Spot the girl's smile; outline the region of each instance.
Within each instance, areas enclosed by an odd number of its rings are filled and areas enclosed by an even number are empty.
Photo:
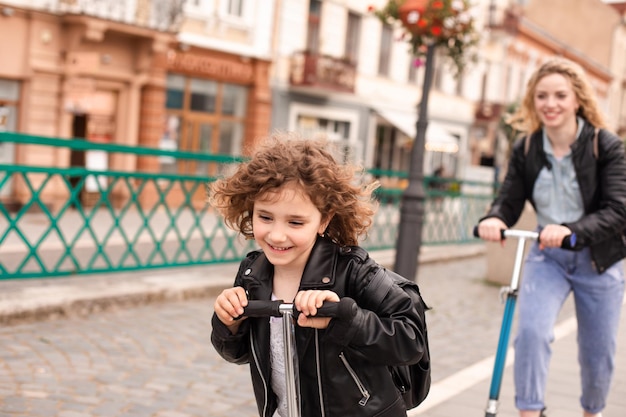
[[[323,233],[328,223],[322,223],[322,214],[307,196],[303,190],[294,185],[289,184],[276,191],[270,193],[255,201],[253,213],[253,231],[255,240],[273,265],[277,268],[294,268],[298,270],[303,270],[318,235]]]

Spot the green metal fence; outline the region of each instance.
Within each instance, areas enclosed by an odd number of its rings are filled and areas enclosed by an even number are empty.
[[[94,150],[145,157],[166,157],[215,164],[216,176],[199,176],[107,170],[103,171],[45,166],[0,165],[0,196],[16,195],[22,204],[10,206],[5,198],[0,205],[0,279],[32,278],[230,262],[239,261],[255,244],[251,241],[245,241],[225,226],[220,217],[205,203],[193,197],[204,194],[205,187],[230,165],[241,162],[241,158],[219,155],[204,155],[194,153],[42,137],[0,132],[0,142],[45,146],[55,149]],[[491,199],[489,184],[472,184],[453,181],[447,190],[429,190],[426,201],[422,243],[426,245],[473,242],[472,229]],[[402,190],[382,188],[377,194],[380,204],[372,227],[362,245],[370,250],[392,249],[395,245],[399,220],[399,206]],[[372,175],[382,178],[403,177],[403,173],[371,171]],[[98,188],[85,194],[85,184],[89,181]],[[461,192],[465,187],[471,192]]]

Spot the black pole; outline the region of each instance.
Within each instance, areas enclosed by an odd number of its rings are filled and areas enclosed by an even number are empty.
[[[401,202],[399,232],[396,247],[395,272],[413,281],[417,281],[417,269],[422,237],[422,229],[424,213],[425,192],[423,182],[423,165],[426,131],[428,123],[428,100],[433,77],[434,57],[435,45],[429,45],[426,53],[425,72],[418,118],[416,125],[416,134],[411,152],[408,185],[403,193]]]

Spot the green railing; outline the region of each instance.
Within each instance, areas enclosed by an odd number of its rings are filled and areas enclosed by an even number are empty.
[[[112,144],[103,144],[0,132],[0,142],[10,142],[20,145],[37,145],[78,150],[92,150],[135,155],[139,157],[167,157],[190,160],[214,165],[216,176],[200,176],[107,170],[98,171],[81,168],[64,168],[41,166],[0,165],[0,196],[5,196],[0,205],[0,279],[32,278],[230,262],[239,261],[255,244],[251,241],[245,241],[225,226],[220,217],[202,199],[206,184],[214,180],[228,165],[240,162],[242,158],[220,155],[206,155]],[[443,190],[429,190],[425,203],[423,241],[425,245],[473,242],[472,227],[483,213],[492,196],[487,193],[459,193],[466,184],[451,181],[456,186]],[[403,190],[384,188],[376,192],[380,205],[367,238],[361,244],[370,250],[392,249],[395,245],[399,218],[399,204]],[[371,171],[372,175],[382,178],[403,178],[403,173]],[[84,192],[87,181],[97,188],[91,192]],[[16,196],[20,204],[9,204],[8,195]],[[490,185],[476,184],[489,190]]]

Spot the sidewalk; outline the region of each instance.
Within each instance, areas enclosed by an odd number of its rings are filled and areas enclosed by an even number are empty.
[[[422,247],[418,279],[423,295],[431,307],[428,318],[433,366],[433,383],[429,396],[421,406],[409,412],[409,417],[451,417],[484,415],[503,309],[498,296],[499,286],[484,284],[485,245],[479,244]],[[164,300],[177,300],[216,296],[223,288],[232,284],[238,264],[221,264],[199,267],[166,269],[114,274],[90,275],[42,280],[0,281],[0,324],[12,324],[65,316],[84,315],[107,309],[123,308]],[[578,367],[576,357],[576,326],[571,297],[564,307],[555,330],[554,352],[547,390],[548,417],[580,416]],[[620,328],[615,378],[603,417],[620,417],[626,415],[626,367],[626,319],[622,319]],[[512,360],[513,353],[509,351],[499,399],[499,417],[517,417],[513,401]],[[243,401],[250,402],[249,387],[243,385],[241,403],[220,402],[222,397],[216,397],[209,406],[208,412],[211,417],[227,415],[245,415]],[[370,254],[380,263],[389,266],[393,264],[393,250]],[[247,373],[245,369],[220,361],[220,365],[232,372]]]
[[[418,408],[409,412],[409,417],[435,417],[484,416],[489,394],[495,354],[443,380],[434,382],[428,397]],[[546,394],[546,416],[551,417],[570,417],[583,415],[579,402],[580,392],[580,378],[577,357],[576,326],[575,317],[570,317],[557,325],[555,329],[555,340],[552,346],[553,354],[548,379]],[[622,304],[622,317],[618,337],[614,378],[606,407],[603,411],[603,417],[621,417],[626,415],[626,399],[623,394],[626,390],[626,318],[626,304]],[[509,347],[498,403],[498,417],[517,417],[518,413],[514,406],[513,362],[514,350]]]
[[[154,269],[108,274],[96,274],[44,279],[29,279],[0,281],[0,324],[7,324],[31,320],[37,320],[75,314],[81,315],[108,308],[123,307],[157,301],[178,300],[196,297],[216,296],[224,288],[232,285],[238,266],[237,262],[193,267]],[[439,246],[424,247],[421,254],[420,263],[440,262],[452,259],[482,255],[484,251],[484,244],[471,244],[469,245]],[[372,255],[377,261],[389,267],[393,265],[394,250],[373,252]]]

